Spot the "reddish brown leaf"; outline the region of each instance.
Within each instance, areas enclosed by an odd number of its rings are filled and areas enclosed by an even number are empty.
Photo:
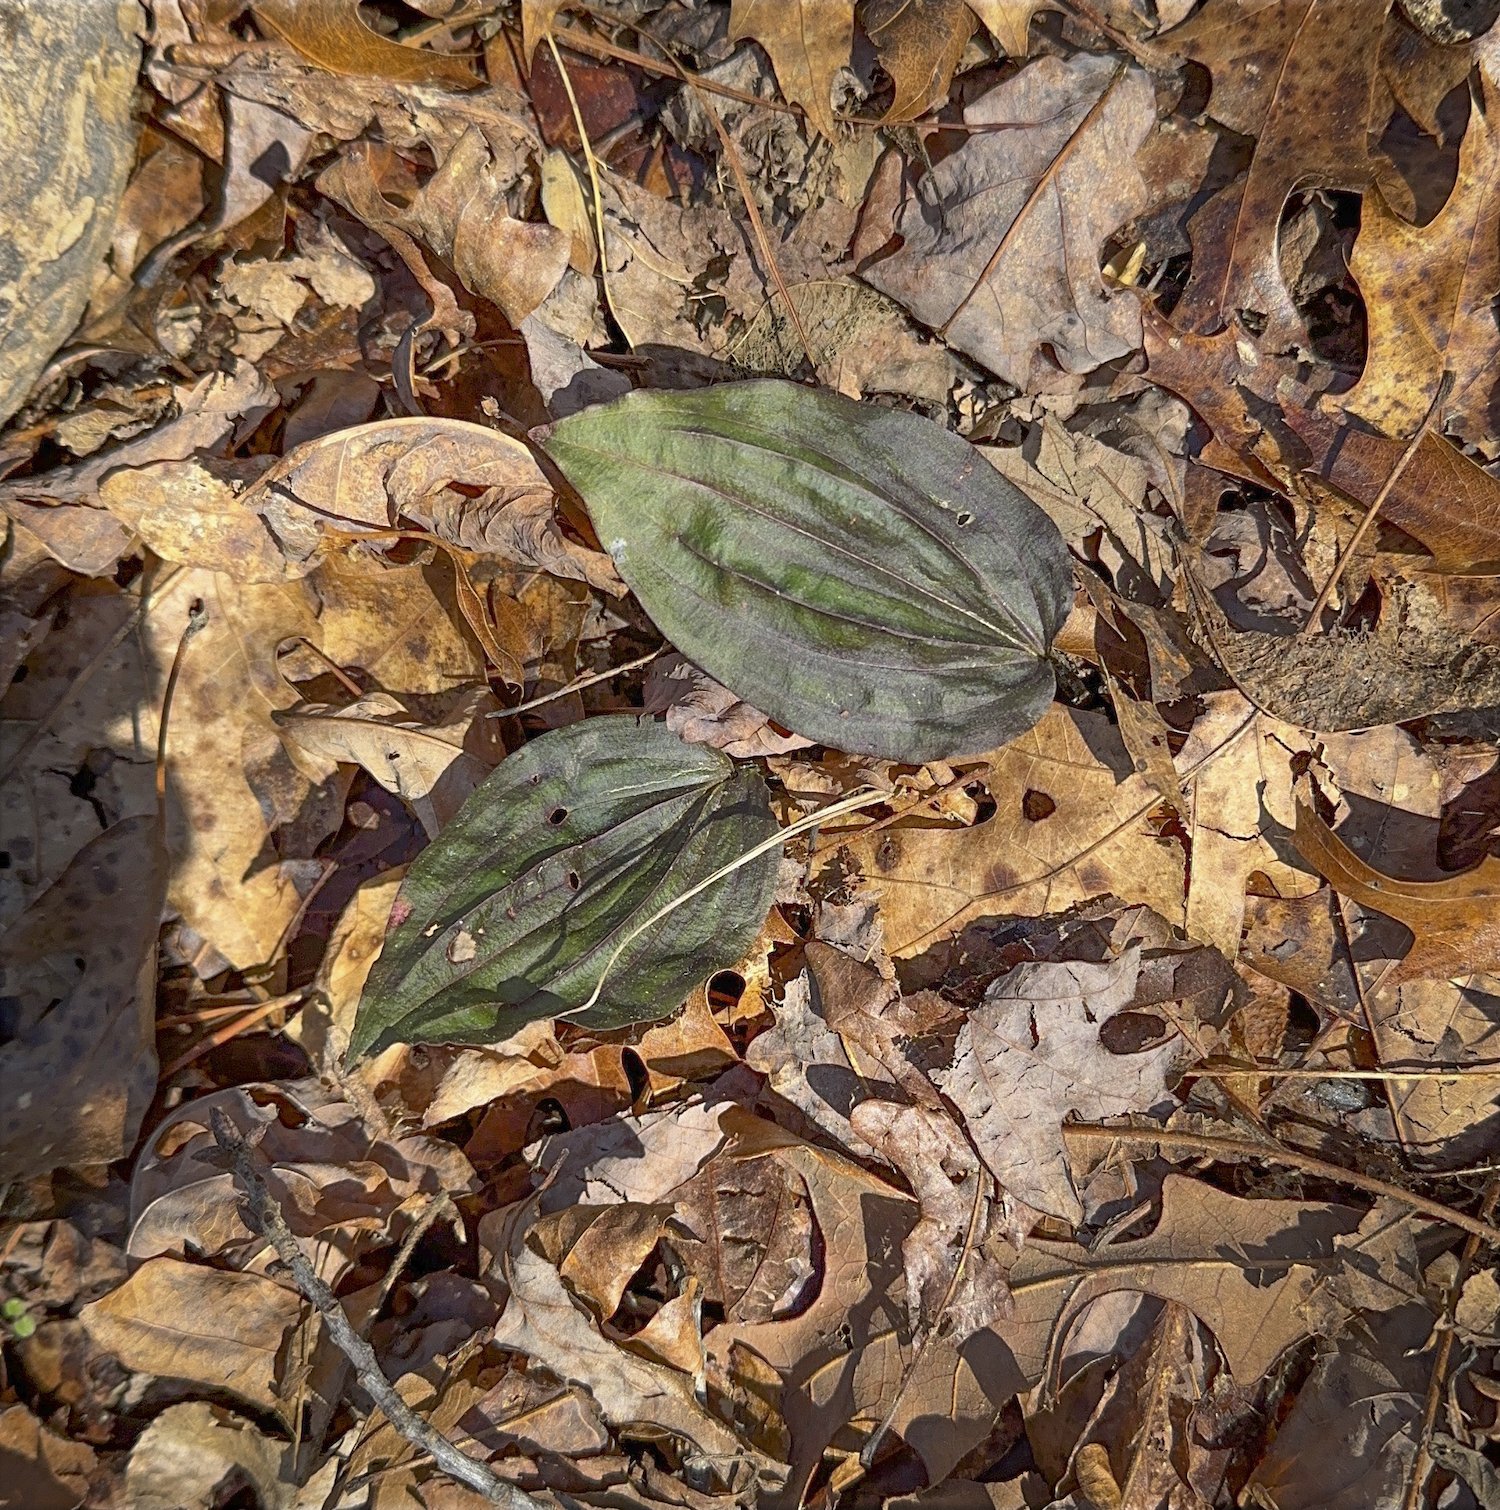
[[[1389,982],[1436,977],[1442,978],[1500,967],[1500,859],[1489,857],[1471,869],[1437,881],[1416,881],[1391,876],[1374,869],[1350,849],[1307,804],[1299,802],[1293,842],[1304,859],[1342,895],[1402,922],[1415,935],[1411,949],[1390,971]]]

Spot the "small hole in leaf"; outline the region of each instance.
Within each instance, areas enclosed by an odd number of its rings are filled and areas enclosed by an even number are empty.
[[[974,515],[970,512],[966,510],[958,513],[956,517],[957,524],[961,527],[966,527],[973,522]]]
[[[549,825],[556,827],[564,823],[568,816],[568,809],[560,806],[550,811],[547,816],[547,821]]]
[[[1033,822],[1041,822],[1055,813],[1057,805],[1054,799],[1044,792],[1033,789],[1025,793],[1022,800],[1022,811],[1026,819]]]
[[[717,972],[709,979],[707,988],[710,1007],[714,1009],[722,1009],[731,1008],[737,1004],[745,992],[746,984],[743,976],[733,971],[726,970]]]
[[[578,872],[574,871],[569,871],[566,876],[566,883],[569,890],[576,893],[581,888],[581,878]]]

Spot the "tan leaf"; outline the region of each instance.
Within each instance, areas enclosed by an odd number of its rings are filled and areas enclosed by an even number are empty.
[[[479,424],[449,419],[403,418],[370,422],[307,442],[282,457],[241,500],[260,511],[292,560],[308,560],[323,547],[326,530],[357,534],[398,529],[407,510],[432,503],[454,485],[491,491],[490,508],[535,495],[550,497],[552,489],[524,444]]]
[[[558,1269],[520,1236],[513,1242],[503,1264],[511,1296],[491,1339],[496,1346],[521,1352],[556,1370],[561,1365],[569,1380],[583,1386],[613,1428],[654,1427],[686,1442],[694,1454],[723,1462],[741,1459],[773,1484],[779,1476],[775,1468],[697,1402],[689,1376],[638,1357],[605,1338],[580,1302],[570,1294]]]
[[[340,710],[312,704],[273,716],[288,743],[316,762],[349,762],[363,767],[387,790],[407,801],[432,838],[492,768],[463,746],[476,716],[475,698],[455,708],[456,717],[437,725],[424,725],[388,693],[375,692]]]
[[[773,727],[768,717],[674,652],[651,663],[644,689],[644,707],[652,714],[666,713],[667,726],[689,743],[707,744],[737,759],[757,758],[808,747],[813,742],[795,734],[783,734]]]
[[[0,1462],[4,1462],[6,1502],[22,1510],[74,1510],[85,1501],[96,1465],[95,1451],[85,1443],[55,1434],[23,1404],[15,1403],[0,1411]]]
[[[1388,984],[1434,977],[1447,978],[1500,968],[1500,859],[1490,856],[1476,866],[1444,880],[1407,880],[1379,872],[1353,852],[1305,802],[1298,802],[1293,842],[1303,859],[1345,897],[1396,919],[1410,929],[1415,939],[1407,954],[1393,965],[1386,979]]]
[[[304,576],[309,567],[289,562],[276,545],[256,511],[243,502],[235,483],[259,474],[260,467],[233,463],[216,465],[202,459],[150,463],[137,467],[117,469],[104,478],[99,487],[100,504],[165,560],[229,573],[246,583],[277,582]]]
[[[160,1256],[143,1264],[124,1285],[83,1308],[79,1316],[95,1343],[116,1356],[125,1368],[234,1394],[259,1409],[275,1412],[283,1408],[278,1385],[286,1367],[280,1351],[285,1332],[299,1320],[303,1302],[297,1294],[259,1275],[241,1272],[225,1272]]]
[[[1029,28],[1032,18],[1045,0],[966,0],[970,8],[983,23],[1004,52],[1012,58],[1025,58],[1029,50]]]
[[[165,901],[167,868],[160,830],[155,818],[137,817],[118,822],[80,850],[62,876],[0,935],[0,986],[13,1014],[0,1055],[0,1076],[10,1088],[0,1110],[0,1182],[30,1179],[62,1166],[103,1165],[130,1153],[155,1089],[157,1073],[154,1033],[157,937]],[[102,915],[111,921],[105,930],[97,925]]]
[[[974,28],[975,12],[964,0],[874,0],[863,8],[863,26],[895,88],[894,99],[883,120],[902,123],[946,102],[954,73]]]
[[[1459,154],[1458,175],[1446,203],[1436,217],[1419,227],[1400,217],[1378,192],[1366,196],[1350,267],[1368,310],[1369,342],[1364,371],[1355,387],[1338,398],[1337,407],[1404,441],[1420,426],[1446,368],[1456,374],[1453,389],[1443,408],[1461,435],[1477,441],[1495,435],[1495,372],[1500,341],[1493,300],[1500,283],[1500,128],[1493,118],[1500,98],[1495,85],[1481,72],[1481,89],[1473,102]]]
[[[1069,1176],[1061,1128],[1072,1112],[1088,1120],[1145,1111],[1164,1097],[1173,1071],[1184,1061],[1184,1045],[1177,1041],[1133,1054],[1114,1054],[1106,1046],[1101,1033],[1112,1016],[1131,1005],[1140,971],[1140,946],[1134,945],[1110,962],[1036,962],[1019,965],[995,982],[959,1033],[952,1066],[933,1077],[960,1112],[984,1160],[1010,1194],[1034,1208],[1076,1223],[1084,1215]]]
[[[804,108],[813,127],[829,138],[836,134],[832,106],[832,87],[838,71],[849,63],[853,35],[853,5],[850,0],[733,0],[730,16],[730,36],[733,41],[751,37],[766,48],[785,99]]]
[[[294,1492],[283,1470],[284,1447],[250,1422],[200,1400],[170,1406],[158,1415],[133,1446],[125,1472],[125,1484],[132,1510],[212,1510],[221,1487],[247,1479],[268,1510],[291,1510]]]
[[[464,60],[428,50],[405,46],[367,28],[361,20],[357,0],[254,0],[254,17],[314,64],[337,74],[364,75],[411,83],[443,84],[472,89],[479,81]]]
[[[1078,386],[1074,376],[1136,349],[1142,341],[1139,308],[1133,295],[1106,290],[1099,269],[1101,244],[1115,229],[1145,207],[1148,193],[1133,156],[1155,121],[1155,93],[1146,71],[1103,56],[1079,54],[1067,60],[1042,58],[966,107],[965,122],[1004,129],[977,132],[925,177],[920,192],[903,205],[895,228],[904,241],[899,251],[865,269],[862,275],[954,345],[1023,391],[1067,391]]]
[[[880,906],[888,949],[895,959],[925,953],[975,920],[996,915],[1038,917],[1105,894],[1148,905],[1172,922],[1183,921],[1183,857],[1175,842],[1154,836],[1148,819],[1162,799],[1133,766],[1115,731],[1100,715],[1054,706],[1031,732],[988,756],[986,781],[999,807],[992,816],[967,829],[901,827],[846,844]]]
[[[1355,1208],[1286,1200],[1240,1198],[1173,1173],[1163,1183],[1161,1217],[1149,1236],[1092,1249],[1030,1238],[1009,1277],[1016,1309],[993,1330],[1010,1347],[1022,1389],[1040,1381],[1070,1322],[1091,1299],[1120,1290],[1137,1291],[1182,1303],[1215,1334],[1237,1382],[1252,1385],[1287,1347],[1309,1334],[1304,1306],[1335,1250],[1335,1239],[1359,1226],[1360,1214]]]

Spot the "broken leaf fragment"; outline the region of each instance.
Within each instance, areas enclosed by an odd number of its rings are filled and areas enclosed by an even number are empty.
[[[597,532],[648,614],[684,655],[786,729],[849,752],[920,762],[971,754],[1014,738],[1033,726],[1048,708],[1056,685],[1048,651],[1072,599],[1068,555],[1057,528],[1030,499],[998,475],[966,441],[919,417],[778,381],[755,381],[690,392],[639,392],[560,421],[545,439],[545,448],[587,503]]]
[[[776,833],[760,774],[704,747],[688,746],[662,726],[622,715],[597,718],[543,735],[500,764],[411,868],[392,909],[392,929],[365,988],[351,1037],[350,1059],[395,1042],[499,1042],[529,1022],[566,1014],[586,1025],[613,1028],[670,1014],[696,983],[745,954],[770,908],[778,862],[774,845],[659,917],[660,911]]]

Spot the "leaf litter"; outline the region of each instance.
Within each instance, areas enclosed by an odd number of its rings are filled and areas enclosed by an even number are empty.
[[[775,1506],[1468,1507],[1496,1502],[1500,721],[1495,127],[1500,27],[1486,7],[1420,3],[737,0],[618,4],[150,0],[138,39],[133,173],[96,200],[54,182],[0,201],[28,377],[3,400],[0,868],[0,1181],[0,1501],[44,1507]],[[64,324],[33,291],[86,228]],[[35,104],[0,78],[12,139],[35,142]]]

